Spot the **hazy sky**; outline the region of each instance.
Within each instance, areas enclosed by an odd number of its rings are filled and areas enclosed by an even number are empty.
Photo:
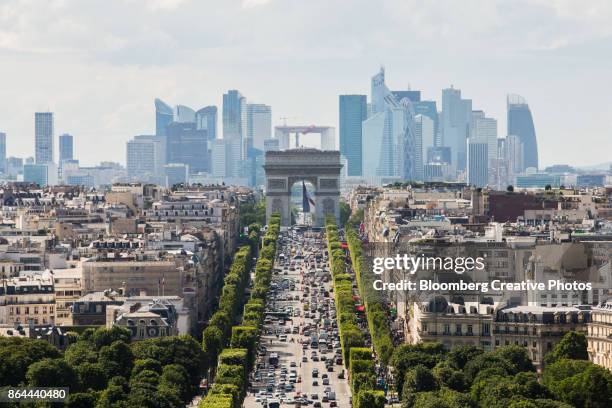
[[[429,0],[349,1],[321,0],[103,0],[0,0],[0,130],[8,134],[8,155],[33,156],[34,143],[34,111],[49,110],[55,112],[56,148],[58,135],[65,132],[74,134],[76,155],[85,165],[105,160],[125,161],[125,142],[134,135],[154,133],[154,97],[159,97],[171,105],[179,103],[196,108],[215,103],[220,109],[223,91],[238,88],[250,101],[273,105],[273,124],[281,124],[280,117],[289,117],[288,122],[337,126],[339,93],[369,93],[370,78],[383,64],[390,89],[420,89],[424,98],[440,101],[441,89],[452,84],[479,109],[498,119],[498,135],[506,135],[505,94],[517,93],[527,98],[534,116],[542,166],[554,163],[594,164],[612,160],[612,2],[608,0],[539,0],[523,1],[461,0],[437,1]]]

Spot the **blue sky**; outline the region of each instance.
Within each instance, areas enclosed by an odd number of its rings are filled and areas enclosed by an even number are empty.
[[[125,161],[125,142],[134,135],[151,133],[154,129],[153,98],[158,97],[173,105],[179,103],[197,108],[214,103],[221,107],[222,92],[231,88],[239,89],[251,101],[273,105],[273,124],[281,124],[280,117],[290,117],[289,122],[338,126],[338,93],[369,93],[369,79],[383,64],[390,89],[421,89],[424,97],[440,101],[441,89],[452,84],[473,101],[473,106],[498,119],[500,137],[506,134],[505,95],[510,92],[525,96],[533,112],[540,151],[540,163],[595,164],[611,160],[612,143],[612,2],[604,0],[491,1],[487,0],[439,1],[416,0],[362,1],[227,0],[223,1],[147,0],[80,1],[76,0],[13,0],[0,3],[0,130],[8,134],[8,155],[33,155],[35,110],[52,110],[56,116],[56,136],[67,131],[75,136],[76,155],[85,165],[105,160]]]

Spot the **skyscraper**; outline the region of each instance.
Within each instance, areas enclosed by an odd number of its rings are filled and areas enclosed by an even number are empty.
[[[154,136],[142,135],[144,136],[137,136],[132,140],[127,142],[127,146],[126,150],[127,158],[126,158],[128,178],[133,181],[152,182],[160,182],[161,168],[163,162],[161,157],[162,151],[161,141]]]
[[[484,114],[474,119],[472,137],[476,139],[480,143],[486,143],[488,147],[487,149],[488,153],[488,167],[491,168],[492,164],[497,157],[498,146],[497,135],[497,120],[493,118],[488,118]]]
[[[424,165],[427,164],[427,156],[428,150],[434,147],[435,136],[434,125],[434,121],[428,116],[421,114],[417,114],[415,117],[415,178],[418,180],[424,180],[424,172],[423,174]]]
[[[217,106],[207,106],[195,112],[195,116],[196,126],[197,130],[202,130],[206,131],[207,135],[207,139],[210,141],[217,139]]]
[[[247,112],[247,137],[249,140],[248,145],[263,152],[264,148],[264,140],[270,138],[272,135],[272,114],[270,105],[260,104],[246,104]]]
[[[385,73],[383,68],[371,80],[371,111],[372,115],[365,120],[362,125],[362,153],[363,163],[362,174],[367,177],[390,177],[411,180],[415,179],[415,134],[414,111],[410,99],[405,97],[398,101],[385,84]]]
[[[177,163],[185,164],[189,166],[189,171],[193,173],[204,172],[209,172],[208,153],[208,143],[206,131],[196,129],[196,122],[187,123],[173,122],[167,126],[166,147],[166,164]]]
[[[523,170],[530,167],[538,169],[538,151],[536,135],[532,115],[527,101],[521,96],[510,93],[507,97],[507,134],[518,136],[524,147],[524,155]]]
[[[173,122],[174,116],[173,109],[169,105],[165,103],[161,99],[155,98],[156,123],[156,136],[166,136],[166,126],[172,122]]]
[[[6,149],[6,134],[2,132],[0,132],[0,172],[5,173],[7,172]]]
[[[472,100],[461,99],[461,91],[452,87],[442,90],[442,145],[451,148],[452,162],[451,164],[459,171],[465,170],[467,139],[470,133],[470,124],[472,121]]]
[[[246,99],[238,90],[230,90],[223,95],[223,111],[222,115],[223,125],[223,137],[226,138],[230,137],[233,138],[237,137],[240,138],[247,137],[244,131],[246,127],[246,123],[243,123],[243,118],[246,118]]]
[[[35,158],[36,164],[41,164],[52,163],[54,159],[54,127],[53,112],[35,112]]]
[[[62,134],[59,138],[59,150],[60,158],[59,156],[60,163],[65,160],[73,160],[73,136],[69,134]]]
[[[340,133],[339,137],[340,153],[347,159],[347,176],[362,176],[362,123],[367,117],[367,99],[366,95],[339,95],[339,119]]]
[[[467,155],[467,171],[468,183],[477,187],[485,187],[488,183],[488,144],[485,142],[479,142],[478,140],[474,140],[470,138],[468,142]]]
[[[507,178],[509,183],[514,183],[516,175],[522,173],[525,168],[524,163],[525,149],[520,137],[516,135],[508,135],[506,138],[505,147],[507,171]]]

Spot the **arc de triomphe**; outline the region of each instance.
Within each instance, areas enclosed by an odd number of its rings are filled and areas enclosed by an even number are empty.
[[[336,151],[323,151],[315,149],[298,148],[282,151],[269,151],[265,153],[265,161],[264,168],[266,176],[266,216],[268,221],[271,214],[277,212],[281,214],[281,226],[291,226],[291,189],[295,182],[308,181],[315,187],[314,199],[315,203],[314,226],[324,226],[325,217],[329,214],[334,214],[338,223],[339,219],[340,174],[342,167],[340,160],[340,153]]]

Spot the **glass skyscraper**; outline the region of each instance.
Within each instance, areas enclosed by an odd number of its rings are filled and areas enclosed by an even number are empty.
[[[156,136],[166,136],[166,129],[167,125],[173,122],[174,116],[173,109],[169,105],[165,103],[161,100],[157,98],[155,100],[156,122]]]
[[[59,152],[60,156],[59,158],[60,162],[67,160],[73,160],[73,136],[69,134],[62,134],[59,138]]]
[[[213,140],[217,139],[217,106],[206,106],[195,113],[196,128],[199,130],[205,130],[207,134],[207,140]]]
[[[179,163],[188,165],[190,173],[209,172],[208,151],[208,143],[206,131],[196,129],[196,123],[186,123],[174,122],[167,126],[166,164]]]
[[[452,87],[442,90],[442,145],[451,148],[452,162],[453,167],[459,171],[465,170],[466,164],[466,155],[467,139],[470,133],[470,125],[472,121],[472,101],[467,99],[462,99],[460,90]]]
[[[264,140],[272,137],[272,113],[270,105],[260,104],[247,104],[247,137],[249,140],[249,147],[257,149],[263,152],[264,148]]]
[[[538,151],[536,135],[532,115],[527,101],[522,96],[511,94],[507,96],[507,135],[517,135],[524,147],[523,170],[530,167],[538,169]]]
[[[246,99],[238,90],[230,90],[223,95],[223,110],[222,114],[223,126],[223,138],[232,138],[237,137],[241,138],[246,137],[246,132],[242,131],[246,129],[246,123],[243,124],[243,118],[246,119]]]
[[[54,158],[54,127],[53,112],[35,112],[35,160],[36,164],[41,164],[52,163]]]
[[[339,95],[339,122],[340,132],[339,136],[340,152],[347,160],[347,176],[362,176],[362,123],[367,117],[367,99],[366,95]]]

